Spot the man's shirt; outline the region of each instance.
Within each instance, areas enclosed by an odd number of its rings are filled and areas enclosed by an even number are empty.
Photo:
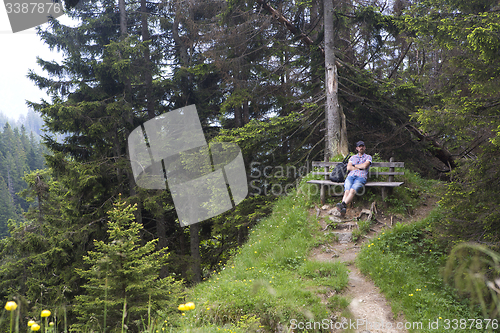
[[[353,166],[356,165],[365,163],[366,161],[370,161],[370,166],[372,162],[372,158],[370,155],[366,154],[359,156],[359,154],[357,154],[350,157],[349,162],[351,162]],[[367,179],[368,175],[369,167],[363,170],[353,170],[347,175],[349,176],[353,175],[354,176],[358,176]]]

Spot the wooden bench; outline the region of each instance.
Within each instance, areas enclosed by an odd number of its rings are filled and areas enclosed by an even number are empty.
[[[389,176],[387,181],[383,182],[371,181],[369,179],[365,185],[367,187],[382,187],[382,198],[384,199],[389,195],[393,188],[401,185],[405,182],[398,182],[394,181],[394,176],[399,175],[404,175],[404,172],[395,171],[395,168],[404,168],[404,162],[394,162],[392,157],[389,162],[372,162],[371,166],[370,166],[368,179],[374,176],[380,176],[384,175]],[[329,176],[334,167],[341,162],[329,162],[313,161],[312,164],[313,170],[316,168],[325,168],[325,171],[313,171],[312,175],[325,175],[325,180],[311,180],[306,182],[312,184],[317,184],[321,186],[320,193],[321,203],[325,204],[326,188],[329,186],[342,186],[342,195],[343,193],[343,182],[337,183],[329,180]],[[389,171],[379,171],[374,168],[389,168]]]

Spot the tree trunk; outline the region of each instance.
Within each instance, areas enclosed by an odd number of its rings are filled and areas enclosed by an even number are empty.
[[[347,138],[347,134],[345,126],[345,117],[339,104],[338,97],[338,80],[337,67],[335,62],[334,39],[333,16],[333,0],[324,0],[324,12],[325,64],[325,82],[326,94],[325,117],[326,128],[325,139],[325,161],[339,154],[346,156],[348,153]]]
[[[153,119],[155,117],[154,102],[152,95],[153,90],[152,83],[152,79],[150,53],[149,45],[147,45],[144,50],[144,77],[146,88],[146,105],[149,119]],[[141,0],[141,27],[142,41],[146,42],[150,40],[150,36],[148,26],[147,15],[148,15],[147,11],[146,0]]]
[[[180,65],[186,68],[190,66],[189,50],[191,49],[191,42],[188,36],[189,34],[182,36],[179,29],[182,25],[181,19],[194,21],[194,2],[189,1],[186,3],[176,3],[176,11],[172,29],[172,35],[178,51],[178,57]],[[194,223],[189,226],[190,230],[190,246],[192,262],[193,282],[197,283],[201,281],[201,259],[199,247],[199,232],[200,228],[199,223]],[[187,3],[188,12],[187,19],[183,8]],[[189,98],[187,92],[184,98],[187,104]]]
[[[172,35],[178,49],[179,54],[179,58],[181,66],[188,66],[189,62],[188,46],[186,37],[181,37],[179,33],[179,27],[181,23],[180,19],[182,14],[182,13],[179,9],[175,16],[173,25],[172,30]]]
[[[243,126],[243,122],[241,108],[240,106],[235,106],[234,108],[235,126],[237,128],[239,128]]]
[[[119,0],[119,4],[120,22],[120,30],[121,36],[126,36],[127,34],[127,30],[126,11],[126,7],[125,0]]]
[[[243,125],[249,123],[250,119],[249,101],[245,101],[243,104],[243,110],[242,119]]]
[[[200,223],[195,223],[190,225],[190,243],[191,257],[193,261],[192,272],[193,270],[193,282],[197,283],[201,282],[201,257],[199,247],[199,237]]]

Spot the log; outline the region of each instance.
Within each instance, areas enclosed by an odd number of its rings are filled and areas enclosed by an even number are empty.
[[[456,164],[452,155],[452,154],[433,138],[423,133],[415,127],[411,125],[406,125],[406,128],[418,138],[419,140],[430,144],[433,149],[430,149],[430,152],[442,162],[450,168],[450,170],[456,167]]]

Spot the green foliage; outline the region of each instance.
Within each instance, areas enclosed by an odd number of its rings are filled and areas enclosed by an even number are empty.
[[[33,207],[27,212],[25,221],[12,221],[9,225],[11,235],[0,242],[0,256],[2,263],[0,271],[0,288],[3,297],[16,297],[24,303],[22,316],[37,315],[48,303],[53,310],[60,309],[62,313],[73,295],[79,292],[78,279],[74,273],[74,268],[81,266],[81,259],[85,249],[74,245],[85,240],[89,232],[98,232],[97,226],[79,225],[67,225],[66,221],[74,213],[74,209],[63,200],[68,191],[62,184],[54,180],[50,170],[39,170],[24,177],[29,188],[22,193],[28,201],[35,201],[39,204]]]
[[[126,325],[127,331],[138,332],[141,325],[141,321],[160,310],[167,313],[175,311],[177,303],[181,296],[181,285],[170,277],[159,279],[160,271],[165,264],[168,256],[165,249],[155,251],[156,239],[141,245],[140,233],[143,228],[141,224],[134,221],[134,213],[136,207],[119,200],[109,212],[108,233],[109,237],[107,241],[94,241],[95,250],[90,251],[83,259],[87,269],[76,269],[76,273],[87,282],[83,286],[85,293],[75,296],[74,311],[78,317],[78,322],[71,326],[72,331],[80,332],[84,330],[92,330],[118,332]]]
[[[362,234],[367,234],[370,230],[370,228],[374,221],[372,220],[361,220],[357,222],[357,223],[359,230]]]
[[[445,278],[452,281],[455,286],[475,303],[480,305],[485,318],[496,318],[500,319],[500,300],[499,296],[500,292],[500,254],[483,245],[470,243],[461,243],[453,248],[447,261],[445,273]]]
[[[153,254],[135,248],[139,243],[152,251],[151,239],[159,238],[158,248],[170,244],[169,268],[187,275],[189,231],[179,228],[169,191],[148,191],[135,188],[127,156],[126,139],[131,130],[156,115],[188,104],[198,105],[203,128],[211,140],[236,142],[242,149],[246,165],[251,165],[255,188],[263,192],[277,185],[297,184],[289,175],[264,175],[265,168],[296,166],[306,160],[321,159],[323,118],[323,59],[317,50],[322,40],[321,16],[310,2],[282,2],[279,10],[294,17],[294,25],[316,40],[311,49],[304,47],[282,27],[253,9],[253,4],[241,1],[197,3],[187,9],[174,2],[169,6],[149,4],[145,21],[136,4],[126,3],[127,35],[119,31],[119,17],[115,2],[104,0],[83,3],[68,14],[81,19],[79,27],[69,29],[53,19],[39,34],[50,47],[63,51],[67,57],[61,64],[39,60],[48,77],[29,73],[36,84],[50,94],[50,100],[31,104],[43,116],[49,131],[45,138],[53,153],[48,159],[50,171],[27,174],[25,194],[33,206],[24,221],[9,222],[11,236],[2,241],[0,251],[0,285],[3,295],[22,295],[30,305],[28,312],[35,313],[46,303],[62,308],[73,302],[74,295],[80,296],[81,323],[93,319],[91,305],[110,306],[105,313],[96,313],[96,323],[103,325],[103,315],[109,311],[109,321],[119,325],[124,316],[130,329],[137,328],[146,308],[145,291],[135,300],[126,295],[144,291],[144,283],[135,281],[133,275],[119,276],[120,268],[112,265],[125,264],[118,251],[130,251],[130,260],[141,264],[128,268],[155,272],[139,259]],[[498,15],[489,1],[433,0],[416,3],[405,16],[402,8],[392,16],[374,6],[339,6],[334,16],[339,77],[339,99],[347,118],[349,141],[370,141],[381,157],[394,157],[427,170],[433,169],[422,157],[422,148],[404,129],[412,113],[423,129],[461,154],[477,147],[476,142],[488,142],[498,146],[500,127],[498,120]],[[325,286],[342,288],[345,276],[342,268],[307,264],[307,249],[321,238],[312,237],[306,209],[320,192],[303,183],[299,190],[309,196],[299,199],[287,197],[284,211],[266,219],[272,199],[263,196],[246,199],[234,210],[203,224],[200,232],[203,267],[210,282],[200,285],[194,293],[208,304],[185,316],[189,323],[203,320],[210,332],[227,321],[240,331],[254,329],[257,319],[269,327],[282,319],[323,315],[325,308],[309,290],[319,281]],[[445,239],[480,237],[482,241],[497,242],[498,161],[492,153],[459,170],[442,203],[445,217],[432,229]],[[25,171],[35,170],[37,150],[26,151],[26,137],[6,127],[0,141],[0,235],[5,232],[5,221],[29,206],[14,194],[25,187],[19,179]],[[106,232],[106,214],[119,193],[139,207],[134,213],[144,228],[140,233],[133,223],[112,235]],[[417,177],[406,171],[405,186],[396,189],[388,202],[398,213],[411,212],[422,200]],[[393,255],[431,248],[423,234],[401,231],[401,240],[386,239]],[[131,210],[124,210],[113,218],[131,221]],[[175,318],[177,327],[183,327],[180,314],[172,312],[164,316]],[[81,267],[84,254],[89,265],[76,276],[73,269]],[[258,232],[258,239],[250,233],[249,246],[236,250],[247,239],[250,230]],[[141,33],[146,28],[156,31],[149,42]],[[296,271],[302,272],[310,281],[298,281]],[[411,239],[405,248],[397,247],[397,242]],[[129,289],[118,281],[132,279]],[[105,284],[115,273],[116,285]],[[82,290],[82,278],[87,279],[86,294]],[[225,283],[209,288],[220,277]],[[469,205],[466,198],[473,194],[475,198]],[[166,328],[159,320],[156,327]],[[113,252],[116,260],[108,261]]]
[[[496,60],[500,52],[500,37],[499,13],[492,9],[494,2],[477,0],[475,1],[449,1],[444,4],[440,1],[427,1],[416,7],[414,16],[409,15],[405,17],[405,24],[407,29],[417,34],[419,38],[425,39],[425,36],[429,36],[436,48],[440,48],[449,55],[449,59],[444,59],[443,70],[437,78],[443,82],[433,92],[436,97],[435,103],[422,108],[418,114],[418,120],[426,132],[445,137],[444,141],[454,148],[460,147],[460,155],[475,140],[497,134],[498,94],[499,73],[500,69]],[[434,9],[439,8],[439,14]]]
[[[293,127],[297,127],[301,120],[301,114],[293,113],[286,116],[280,117],[274,117],[267,121],[262,121],[254,120],[250,122],[243,127],[234,129],[223,129],[214,141],[219,142],[233,142],[239,145],[246,156],[259,147],[261,151],[267,148],[271,149],[273,148],[272,141],[265,142],[265,146],[261,146],[263,140],[267,141],[274,137],[279,140],[280,135],[284,130],[293,131]]]
[[[436,236],[450,247],[464,241],[483,242],[497,249],[500,239],[500,233],[498,227],[500,212],[498,205],[498,198],[500,194],[500,184],[498,183],[500,160],[497,149],[491,147],[485,150],[476,160],[464,162],[458,169],[454,171],[452,181],[448,184],[446,192],[439,203],[443,208],[444,218],[434,225]]]
[[[44,155],[47,150],[37,141],[32,133],[28,134],[24,126],[12,128],[7,121],[3,127],[3,132],[0,132],[0,238],[8,236],[8,219],[21,220],[23,212],[27,211],[30,205],[20,194],[27,186],[23,179],[25,173],[45,167]]]

